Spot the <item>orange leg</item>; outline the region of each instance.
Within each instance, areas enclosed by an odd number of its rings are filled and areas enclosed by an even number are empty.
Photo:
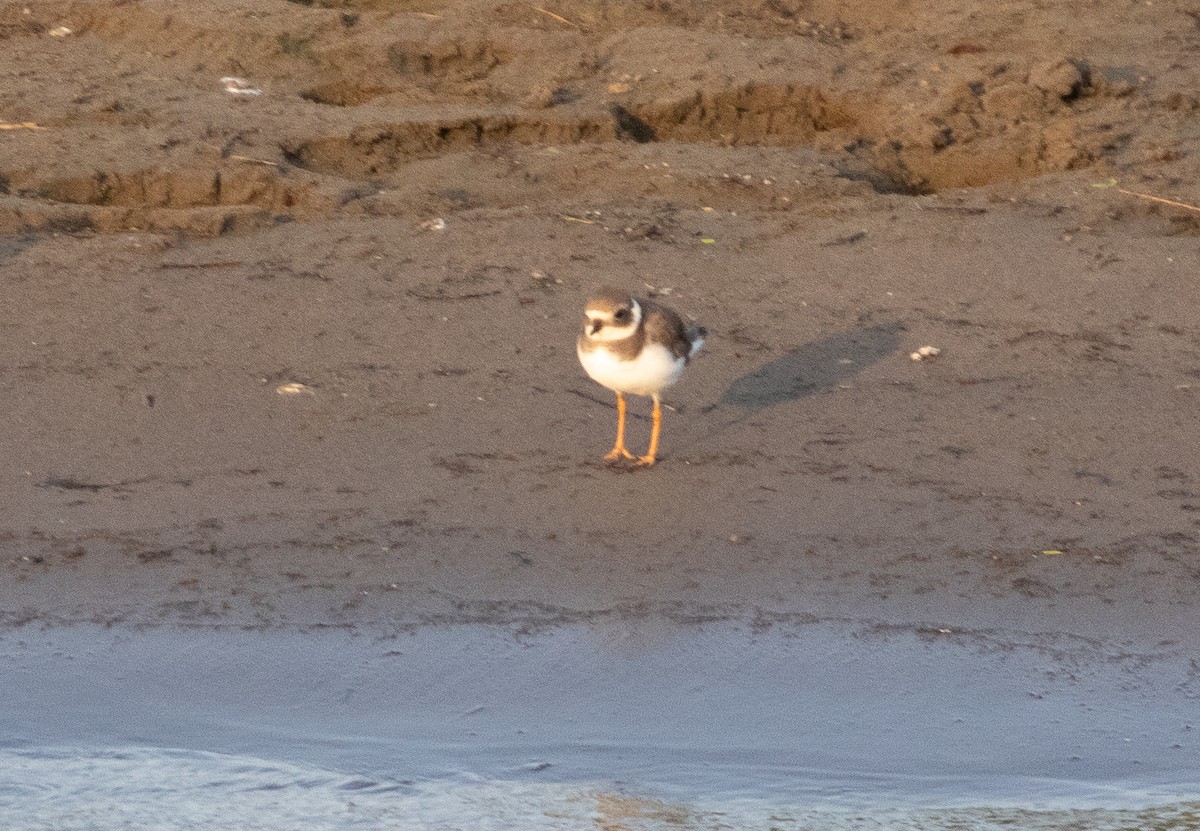
[[[653,398],[652,431],[650,443],[647,454],[638,458],[638,464],[646,466],[653,465],[656,460],[656,456],[659,440],[662,416],[661,415],[661,404],[657,394]]]
[[[628,459],[634,458],[632,454],[626,449],[624,442],[624,438],[626,415],[626,403],[622,393],[617,392],[618,425],[615,444],[612,450],[604,456],[605,460],[612,461],[622,457]]]

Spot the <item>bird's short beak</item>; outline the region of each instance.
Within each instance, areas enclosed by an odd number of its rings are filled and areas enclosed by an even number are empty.
[[[601,329],[603,325],[602,321],[598,319],[593,319],[595,320],[590,321],[590,334],[594,335]]]

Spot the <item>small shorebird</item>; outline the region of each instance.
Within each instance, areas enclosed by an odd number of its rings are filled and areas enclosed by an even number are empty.
[[[660,392],[678,380],[689,361],[703,345],[706,332],[704,328],[685,323],[674,310],[650,301],[635,298],[617,289],[606,287],[599,290],[587,300],[584,311],[586,321],[577,342],[577,354],[584,369],[593,380],[617,393],[618,425],[614,447],[604,458],[610,461],[621,458],[634,459],[642,466],[655,464],[661,426]],[[627,450],[624,443],[626,411],[625,393],[650,397],[653,401],[652,433],[648,453],[637,458]]]

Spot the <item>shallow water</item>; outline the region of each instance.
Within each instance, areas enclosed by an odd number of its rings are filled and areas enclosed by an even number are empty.
[[[375,828],[592,828],[601,819],[625,828],[970,828],[1061,828],[1198,827],[1192,802],[1200,800],[1192,670],[1185,654],[1139,654],[1082,640],[878,631],[847,624],[681,626],[659,620],[633,619],[603,626],[568,626],[531,634],[481,626],[425,627],[383,638],[336,631],[117,630],[88,627],[19,630],[0,638],[0,663],[6,704],[0,714],[0,814],[11,829]]]
[[[1200,821],[1200,805],[1168,805],[1140,810],[1030,810],[1007,806],[946,809],[898,808],[887,806],[854,809],[826,804],[788,803],[753,797],[696,798],[680,801],[601,783],[539,783],[516,779],[486,779],[463,774],[415,783],[380,780],[274,761],[193,751],[126,748],[100,751],[64,748],[0,752],[0,767],[6,772],[0,795],[7,828],[64,831],[117,828],[132,831],[197,831],[218,828],[311,831],[363,828],[415,828],[448,831],[465,828],[546,831],[602,827],[628,829],[688,829],[774,828],[915,830],[1070,829],[1093,831],[1140,828],[1194,829]]]

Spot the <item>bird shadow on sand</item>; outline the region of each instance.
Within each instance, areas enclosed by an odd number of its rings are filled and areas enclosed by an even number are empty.
[[[726,406],[745,411],[756,411],[836,389],[840,384],[899,349],[902,326],[898,321],[838,333],[799,347],[732,381],[717,403],[704,408],[705,413]]]
[[[808,397],[832,392],[868,367],[897,352],[900,347],[903,326],[898,320],[845,331],[802,345],[732,381],[717,402],[701,408],[701,414],[717,413],[723,417],[707,431],[686,443],[692,446],[709,443],[714,436],[771,408]]]

